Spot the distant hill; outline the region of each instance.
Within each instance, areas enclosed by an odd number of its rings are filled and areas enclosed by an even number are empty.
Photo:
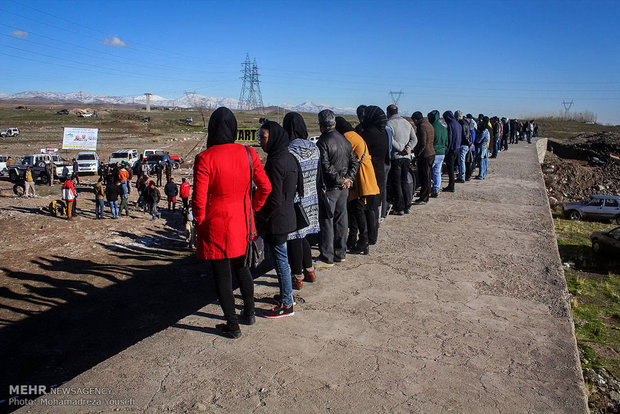
[[[146,98],[143,94],[133,97],[125,97],[101,95],[96,95],[85,92],[72,92],[68,93],[41,91],[26,91],[14,94],[0,94],[0,101],[21,101],[47,103],[99,104],[130,105],[146,105]],[[196,94],[188,94],[179,98],[173,99],[151,94],[151,106],[156,106],[189,108],[200,106],[206,106],[217,107],[224,106],[234,109],[239,108],[239,100],[234,98],[220,97],[212,97]],[[293,104],[283,104],[264,108],[275,111],[278,107],[291,111],[317,113],[324,109],[330,109],[339,114],[355,114],[355,108],[343,108],[322,104],[317,104],[309,101],[297,105]]]

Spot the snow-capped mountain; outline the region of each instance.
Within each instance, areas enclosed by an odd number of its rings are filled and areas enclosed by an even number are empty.
[[[133,97],[127,97],[100,95],[96,95],[85,92],[74,92],[68,93],[40,91],[27,91],[14,94],[0,94],[0,100],[10,100],[35,101],[53,103],[103,104],[136,104],[143,105],[147,102],[145,95],[140,95]],[[197,106],[209,106],[213,107],[226,106],[233,109],[239,107],[239,100],[234,98],[222,97],[212,97],[196,94],[187,94],[176,99],[172,99],[153,94],[150,98],[151,106],[160,106],[189,108]],[[337,113],[346,114],[355,114],[355,108],[341,108],[323,104],[317,104],[309,101],[298,105],[292,104],[282,104],[277,106],[293,111],[317,113],[324,109],[330,109]]]

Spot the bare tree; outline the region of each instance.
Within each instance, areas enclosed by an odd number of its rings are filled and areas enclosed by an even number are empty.
[[[211,104],[206,104],[203,99],[198,99],[195,92],[190,92],[192,93],[186,91],[186,95],[190,104],[192,109],[199,113],[201,117],[204,129],[207,127],[207,121],[212,113],[213,109]]]

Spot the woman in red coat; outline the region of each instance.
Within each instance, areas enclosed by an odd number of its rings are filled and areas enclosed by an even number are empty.
[[[235,309],[232,287],[232,273],[235,273],[244,302],[244,310],[241,321],[247,324],[254,323],[253,279],[244,262],[250,225],[250,215],[261,208],[272,189],[255,149],[234,143],[237,136],[237,123],[233,114],[228,108],[220,107],[211,116],[208,127],[207,149],[196,156],[194,167],[194,184],[192,198],[192,207],[197,235],[197,254],[199,259],[209,260],[212,266],[218,296],[227,324],[218,326],[224,336],[238,338],[241,334]],[[257,188],[250,203],[251,175]],[[256,232],[252,220],[251,234],[255,238]],[[251,157],[253,167],[251,172],[249,157]]]

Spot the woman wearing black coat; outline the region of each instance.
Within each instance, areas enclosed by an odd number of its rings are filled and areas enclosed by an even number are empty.
[[[387,117],[385,113],[381,108],[372,105],[365,108],[361,126],[362,126],[360,134],[367,144],[369,152],[371,156],[376,178],[380,189],[380,196],[377,205],[373,207],[377,210],[377,217],[385,217],[387,212],[387,196],[386,192],[387,178],[387,171],[389,171],[390,158],[389,149],[389,140],[386,129]],[[376,239],[369,240],[370,244],[374,244]]]
[[[294,200],[297,190],[299,175],[297,161],[289,151],[289,137],[285,130],[276,122],[268,121],[260,127],[259,134],[261,147],[267,154],[267,160],[265,166],[265,172],[272,186],[272,190],[257,217],[257,225],[264,238],[270,259],[265,261],[256,269],[255,274],[262,275],[275,266],[276,272],[279,280],[280,294],[277,306],[270,310],[263,311],[263,316],[270,318],[276,318],[293,315],[292,283],[287,252],[287,235],[296,230],[296,216],[294,208]]]

